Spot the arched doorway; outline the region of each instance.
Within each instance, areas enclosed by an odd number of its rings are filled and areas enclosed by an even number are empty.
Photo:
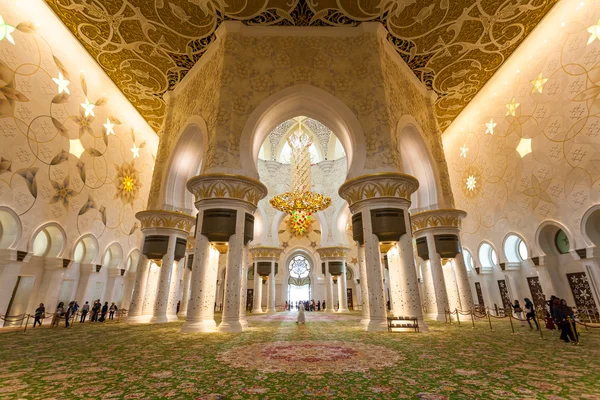
[[[290,260],[288,264],[289,277],[288,280],[288,300],[290,303],[294,303],[298,301],[306,301],[311,299],[312,290],[311,289],[311,280],[309,275],[311,271],[311,264],[308,258],[301,254],[295,254]]]

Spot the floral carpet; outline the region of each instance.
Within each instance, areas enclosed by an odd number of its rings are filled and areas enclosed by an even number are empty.
[[[300,399],[304,398],[361,399],[600,399],[600,330],[587,332],[581,328],[581,346],[571,346],[560,341],[547,330],[542,341],[538,332],[517,326],[513,335],[508,322],[495,320],[491,332],[486,321],[477,322],[475,326],[429,322],[430,331],[423,333],[368,333],[361,330],[358,314],[328,316],[322,313],[307,313],[306,325],[296,325],[294,312],[264,316],[248,316],[250,329],[240,334],[180,334],[181,321],[162,325],[104,324],[76,324],[72,329],[56,328],[28,329],[26,333],[19,331],[0,332],[0,399],[160,399]]]

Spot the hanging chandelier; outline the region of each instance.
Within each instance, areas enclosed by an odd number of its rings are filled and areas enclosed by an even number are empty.
[[[331,198],[322,194],[310,191],[311,184],[310,169],[310,154],[308,149],[312,143],[310,139],[306,133],[302,131],[302,122],[299,120],[298,130],[289,136],[288,143],[291,148],[292,186],[292,190],[278,195],[274,197],[270,200],[270,204],[276,209],[290,215],[290,227],[295,234],[300,235],[306,234],[312,222],[312,214],[325,209],[331,204]]]

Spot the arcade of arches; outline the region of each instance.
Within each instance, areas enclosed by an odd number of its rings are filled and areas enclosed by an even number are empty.
[[[360,10],[302,0],[250,10],[220,1],[149,1],[147,10],[136,1],[22,0],[0,4],[0,361],[0,392],[16,398],[43,398],[62,390],[60,398],[115,397],[239,398],[282,395],[369,398],[596,398],[599,388],[600,262],[599,137],[600,5],[593,2],[517,0],[518,6],[479,1],[375,2]],[[23,319],[62,311],[96,301],[117,307],[118,324],[77,324],[66,333],[74,346],[104,332],[128,338],[127,346],[113,349],[104,366],[96,353],[86,368],[83,353],[74,355],[75,369],[109,371],[105,387],[86,393],[83,386],[47,389],[34,382],[49,381],[58,366],[40,361],[30,371],[17,354],[41,341],[60,344],[59,329],[23,329]],[[515,313],[514,302],[529,299],[542,317],[551,295],[567,301],[577,322],[591,324],[579,340],[586,349],[562,346],[557,335],[541,343],[526,327],[511,336],[507,315]],[[495,363],[521,349],[571,359],[562,376],[586,383],[568,385],[551,371],[520,386],[507,383],[515,371]],[[448,315],[450,309],[499,319],[497,331],[452,329],[460,314]],[[323,384],[302,389],[276,380],[276,374],[318,376]],[[424,372],[421,356],[446,367],[399,381],[393,375],[404,367]],[[306,302],[306,325],[295,325],[299,302]],[[235,375],[242,371],[235,383],[212,382],[208,377]],[[154,367],[148,351],[154,349],[169,366]],[[419,330],[388,331],[391,319]],[[547,367],[532,360],[530,369],[543,370]],[[477,41],[462,31],[469,23]],[[140,376],[138,384],[118,376]],[[64,380],[81,380],[67,371]],[[123,359],[139,365],[122,367]],[[439,351],[427,352],[428,342]]]

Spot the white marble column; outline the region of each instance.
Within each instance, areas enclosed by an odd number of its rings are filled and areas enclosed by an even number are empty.
[[[146,318],[145,322],[149,322],[153,315],[157,294],[157,288],[161,270],[159,266],[153,261],[150,264],[150,268],[146,287],[142,313]]]
[[[390,294],[390,311],[393,316],[403,316],[402,310],[403,296],[402,288],[400,280],[401,280],[400,271],[400,261],[398,252],[396,248],[392,247],[387,253]]]
[[[179,301],[180,282],[180,278],[182,274],[182,260],[177,260],[173,262],[172,274],[169,285],[169,290],[167,312],[167,318],[169,322],[173,322],[178,320],[177,315],[177,304]]]
[[[117,277],[120,275],[120,270],[112,268],[107,270],[107,282],[105,291],[104,296],[103,303],[106,301],[111,305],[114,293],[114,289]]]
[[[435,289],[432,278],[430,262],[429,260],[425,261],[420,258],[417,259],[420,260],[423,282],[423,294],[424,298],[425,310],[426,314],[429,318],[436,319],[438,315],[435,297],[436,296]]]
[[[360,282],[362,301],[362,315],[361,324],[366,328],[369,322],[370,318],[369,303],[369,290],[367,282],[367,274],[365,260],[365,256],[364,247],[357,242],[356,242],[358,250],[358,258],[360,274]]]
[[[454,259],[454,266],[458,288],[460,305],[462,310],[471,310],[474,304],[472,290],[469,282],[467,269],[463,253],[459,252]]]
[[[136,276],[130,305],[127,320],[129,322],[143,322],[143,310],[144,300],[146,296],[146,291],[150,270],[150,261],[144,254],[140,254],[136,271]]]
[[[339,304],[340,304],[338,312],[349,312],[348,306],[347,293],[347,283],[346,264],[344,260],[342,275],[341,274],[338,280],[339,290],[338,295],[339,293]]]
[[[326,306],[325,313],[331,313],[335,312],[334,295],[333,279],[329,271],[329,265],[328,261],[325,261],[325,278],[326,300]]]
[[[187,317],[187,312],[189,297],[191,274],[190,268],[186,265],[184,265],[183,270],[183,277],[180,310],[179,308],[178,317]]]
[[[236,223],[235,234],[229,238],[225,282],[225,293],[222,320],[218,328],[219,332],[239,332],[243,331],[243,327],[240,321],[240,294],[242,282],[244,243],[245,210],[241,208],[236,208]]]
[[[123,297],[120,305],[118,305],[120,310],[121,309],[130,307],[132,296],[133,288],[135,284],[136,276],[136,271],[127,270],[125,274],[125,281]]]
[[[248,323],[246,317],[247,293],[248,271],[248,250],[246,245],[244,245],[242,265],[241,264],[242,272],[242,283],[240,289],[240,301],[239,318],[241,326],[244,330],[248,328]]]
[[[365,206],[362,210],[362,220],[364,243],[365,261],[366,275],[368,283],[369,321],[366,327],[366,331],[387,331],[387,317],[383,278],[380,258],[379,239],[372,231],[372,225],[370,208]]]
[[[39,291],[43,300],[35,302],[36,306],[40,303],[44,303],[47,312],[54,312],[58,303],[58,298],[64,275],[65,270],[62,266],[62,259],[44,259],[44,271],[42,275],[41,284]]]
[[[174,256],[176,240],[176,236],[170,233],[168,241],[167,252],[163,257],[160,267],[160,272],[153,315],[150,321],[152,323],[164,323],[169,322],[167,316],[167,312],[169,300],[169,295],[171,279],[173,275],[174,263]]]
[[[405,222],[407,225],[406,234],[402,235],[396,245],[400,261],[400,267],[401,289],[403,294],[402,299],[402,314],[406,316],[416,317],[419,323],[420,330],[427,332],[428,328],[423,319],[422,307],[419,290],[417,272],[414,263],[414,257],[411,230],[409,223],[410,219],[407,211],[405,209]]]
[[[268,287],[268,291],[267,308],[266,313],[276,313],[276,296],[275,265],[275,261],[271,261],[271,271],[269,275],[267,283]]]
[[[11,311],[8,309],[15,287],[19,278],[22,263],[20,262],[9,260],[2,260],[0,263],[0,313],[4,314]],[[32,311],[40,305],[29,302],[32,309],[26,308],[27,311]],[[0,322],[0,327],[2,326],[3,322]],[[6,249],[5,252],[9,252]]]
[[[253,306],[252,313],[254,314],[263,312],[261,302],[262,304],[262,280],[258,273],[256,260],[253,264],[254,271],[254,275],[253,288],[254,289],[253,296],[254,296],[253,301]]]
[[[445,310],[450,310],[450,306],[448,298],[448,295],[444,272],[442,266],[441,258],[436,249],[435,244],[434,234],[430,232],[426,234],[427,245],[429,256],[429,264],[431,273],[431,277],[434,288],[435,300],[435,311],[436,315],[430,315],[430,317],[438,321],[445,321]]]
[[[96,266],[93,264],[86,263],[84,264],[80,264],[79,269],[79,278],[76,291],[75,299],[81,305],[85,304],[85,301],[95,300],[93,299],[87,299],[85,298],[88,288],[90,279],[93,274],[97,274],[96,270]]]
[[[448,297],[449,310],[453,311],[460,308],[459,296],[456,278],[451,262],[446,262],[442,267],[444,276],[444,280],[446,285],[446,290]]]
[[[190,279],[191,293],[188,302],[187,316],[185,324],[182,327],[182,332],[211,332],[216,331],[217,327],[214,319],[214,300],[217,274],[218,272],[218,262],[219,252],[211,246],[207,237],[201,234],[202,221],[203,215],[203,209],[199,209],[198,224],[196,228],[196,239],[194,259]]]

